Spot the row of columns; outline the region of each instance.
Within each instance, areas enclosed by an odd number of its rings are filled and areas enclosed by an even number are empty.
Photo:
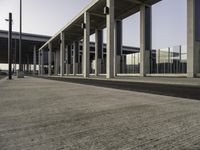
[[[106,16],[107,38],[106,73],[106,78],[112,78],[116,76],[120,71],[120,60],[122,53],[122,20],[115,20],[114,8],[115,4],[114,5],[115,0],[107,0],[105,5],[109,8],[109,12]],[[188,62],[188,77],[195,77],[196,73],[200,73],[200,31],[199,27],[200,23],[200,19],[196,19],[200,17],[200,4],[199,0],[187,0],[188,26],[187,38]],[[140,7],[140,76],[144,76],[150,72],[150,52],[152,48],[152,13],[151,6],[147,6],[143,3]],[[60,35],[60,52],[56,50],[56,63],[54,60],[55,70],[56,73],[60,72],[60,76],[63,76],[66,68],[66,73],[69,74],[70,73],[71,55],[71,45],[65,46],[65,35],[63,31]],[[85,26],[83,30],[84,30],[83,44],[83,55],[82,59],[83,77],[89,77],[90,71],[90,63],[89,59],[90,55],[90,13],[85,11],[84,16],[84,22]],[[101,64],[103,53],[103,34],[102,30],[96,29],[95,34],[95,61],[96,59],[95,68],[95,75],[98,76],[101,71]],[[79,52],[79,42],[75,41],[73,44],[73,75],[76,75],[78,72],[78,64],[80,63]],[[43,50],[39,52],[39,73],[43,75],[43,56]],[[52,46],[50,42],[48,47],[49,51],[49,61],[48,74],[51,75],[51,66]],[[65,53],[66,48],[67,50],[67,61],[64,63]],[[36,51],[34,47],[34,56],[36,55]],[[35,71],[35,65],[34,68]]]
[[[187,51],[188,54],[187,61],[188,59],[187,66],[188,77],[195,77],[197,73],[200,73],[200,1],[198,0],[187,0]]]
[[[122,53],[122,20],[115,20],[114,8],[114,4],[115,0],[107,0],[106,4],[109,9],[109,13],[106,15],[107,37],[107,51],[106,64],[107,62],[106,69],[106,77],[111,78],[115,77],[120,71],[120,61]],[[150,61],[149,59],[151,47],[151,7],[143,5],[141,7],[141,44],[140,42],[141,48],[140,52],[141,54],[141,63],[140,68],[141,72],[141,76],[145,76],[145,74],[149,72],[148,65]],[[84,77],[89,77],[90,71],[90,63],[89,59],[90,55],[90,16],[89,12],[84,12],[84,22],[85,26],[84,30],[83,47],[83,58],[82,62],[83,74]],[[96,59],[95,68],[95,75],[98,76],[100,72],[101,68],[101,64],[103,52],[103,31],[96,28],[95,35],[95,61]],[[60,36],[60,76],[64,76],[64,65],[65,37],[63,31]],[[73,45],[74,49],[73,54],[73,75],[77,75],[78,62],[78,58],[77,56],[79,52],[78,50],[79,48],[78,42],[74,42]],[[41,57],[39,60],[40,72],[38,73],[42,74],[43,70],[42,68]],[[51,61],[51,57],[50,59],[51,53],[51,47],[49,47],[49,64]],[[56,70],[55,71],[57,74],[59,71],[57,70],[59,67],[56,65],[58,64],[56,61],[55,66]],[[66,54],[68,55],[67,60],[70,61],[70,51]],[[69,66],[67,66],[66,69],[67,75],[69,72]],[[50,70],[51,68],[49,65],[49,75],[51,74]],[[68,51],[72,48],[68,45]],[[43,51],[41,51],[40,56],[42,55]],[[66,63],[69,65],[69,62]],[[58,58],[55,60],[59,60]]]

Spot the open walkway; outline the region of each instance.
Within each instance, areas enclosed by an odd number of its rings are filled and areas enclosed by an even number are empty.
[[[110,79],[106,79],[105,76],[100,76],[96,77],[94,76],[90,76],[90,78],[84,78],[81,76],[62,76],[64,77],[56,76],[38,76],[41,78],[49,79],[53,80],[62,81],[81,84],[92,85],[101,87],[105,87],[118,89],[125,90],[141,92],[161,95],[178,97],[182,98],[186,98],[200,100],[200,78],[178,78],[150,77],[118,77]]]
[[[200,101],[196,100],[187,99],[128,91],[123,90],[85,85],[27,77],[24,79],[15,79],[11,81],[4,79],[0,80],[0,150],[65,150],[104,150],[157,149],[163,150],[168,149],[187,149],[196,150],[200,149]]]

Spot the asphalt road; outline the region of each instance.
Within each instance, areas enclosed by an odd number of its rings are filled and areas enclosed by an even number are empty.
[[[138,82],[126,82],[120,81],[100,80],[92,79],[74,78],[70,78],[50,77],[43,77],[46,79],[56,80],[61,81],[75,83],[90,85],[117,89],[133,91],[140,92],[155,94],[169,96],[184,98],[200,100],[200,86],[195,86],[171,84],[166,84],[152,83]]]
[[[3,79],[0,83],[0,150],[200,150],[200,101],[195,100],[150,94],[145,93],[93,86],[41,79],[37,78],[25,77],[27,78],[9,80]]]

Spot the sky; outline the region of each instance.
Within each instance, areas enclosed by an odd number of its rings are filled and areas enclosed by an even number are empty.
[[[57,32],[64,26],[84,8],[91,0],[22,0],[23,4],[23,32],[30,33],[46,35],[52,36]],[[156,49],[169,47],[179,45],[186,45],[186,0],[163,0],[152,7],[152,46]],[[140,37],[140,26],[139,28],[140,20],[140,15],[141,14],[137,13],[123,20],[123,44],[129,46],[135,46],[139,47]],[[5,20],[8,16],[9,11],[13,13],[13,31],[19,31],[19,0],[0,0],[0,30],[8,30],[8,24]],[[92,41],[95,38],[91,37]]]

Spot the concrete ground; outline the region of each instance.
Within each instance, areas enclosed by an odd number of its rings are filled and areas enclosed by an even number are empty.
[[[118,78],[107,79],[101,76],[99,77],[95,77],[85,78],[78,76],[66,76],[62,77],[58,76],[39,76],[39,78],[49,79],[52,80],[68,82],[82,84],[86,85],[90,85],[102,87],[118,89],[123,90],[135,91],[139,92],[155,94],[160,95],[171,96],[176,97],[193,99],[200,100],[200,79],[198,78],[157,78],[157,81],[155,77],[148,77],[143,78],[133,77],[128,78],[126,77],[121,78],[117,77]]]
[[[2,75],[0,75],[0,76],[0,80],[4,78],[6,77]]]
[[[11,81],[4,79],[0,80],[0,150],[132,150],[157,149],[161,150],[170,149],[175,149],[200,150],[200,101],[166,96],[157,95],[107,88],[56,81],[27,77],[24,79],[15,79]]]

